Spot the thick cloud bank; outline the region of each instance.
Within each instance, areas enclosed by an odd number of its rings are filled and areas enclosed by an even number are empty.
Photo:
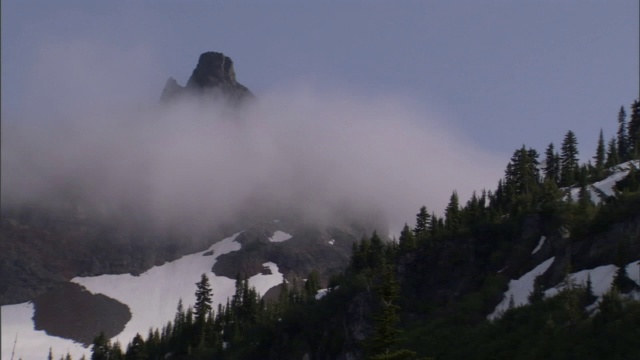
[[[107,212],[125,208],[141,212],[160,222],[214,222],[238,211],[253,199],[294,210],[311,219],[328,219],[341,207],[382,209],[394,230],[411,221],[423,203],[431,210],[442,211],[452,191],[457,188],[464,202],[474,189],[493,188],[501,174],[502,162],[472,146],[462,137],[447,129],[443,122],[410,102],[391,97],[366,98],[339,91],[316,91],[309,87],[299,86],[258,94],[258,99],[240,108],[230,108],[212,101],[186,100],[166,105],[137,106],[135,110],[124,103],[119,107],[120,93],[107,106],[90,106],[82,89],[67,86],[64,94],[49,93],[49,104],[58,96],[66,103],[49,116],[23,121],[5,121],[2,130],[2,200],[5,205],[28,202],[52,203],[78,200],[93,210]],[[69,68],[63,76],[72,78],[86,76]],[[76,92],[82,101],[76,108],[71,100]],[[109,94],[100,93],[102,105]],[[47,108],[41,108],[39,114],[47,114]]]

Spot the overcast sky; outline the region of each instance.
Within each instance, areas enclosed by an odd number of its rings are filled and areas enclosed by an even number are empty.
[[[138,71],[140,76],[120,85],[126,94],[144,101],[157,99],[167,77],[173,76],[181,83],[185,83],[201,52],[211,50],[224,52],[234,60],[238,80],[258,95],[270,89],[297,83],[310,83],[317,88],[337,88],[357,94],[406,97],[441,116],[486,150],[509,154],[523,142],[542,151],[549,141],[559,143],[566,130],[574,130],[585,152],[594,148],[598,130],[603,127],[607,138],[613,134],[617,110],[622,105],[628,106],[638,95],[638,0],[595,1],[579,0],[547,1],[325,1],[319,2],[275,1],[114,1],[102,2],[72,1],[28,1],[2,0],[2,115],[21,113],[21,107],[31,106],[28,88],[38,82],[31,70],[43,48],[52,44],[100,44],[114,52],[113,57],[134,52],[153,59],[154,68]],[[115,59],[101,56],[94,66],[100,67]]]

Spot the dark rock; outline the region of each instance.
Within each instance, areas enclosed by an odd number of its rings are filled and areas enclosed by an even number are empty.
[[[238,103],[254,96],[248,88],[237,82],[232,60],[228,57],[221,53],[215,52],[207,52],[200,55],[198,63],[187,83],[186,87],[180,86],[174,78],[169,78],[161,95],[161,102],[167,102],[179,98],[186,94],[192,94],[199,95],[216,99],[222,98],[232,103]]]
[[[83,287],[77,284],[69,282],[33,299],[34,309],[33,319],[36,330],[43,330],[49,335],[70,339],[82,343],[87,346],[91,344],[94,338],[103,332],[108,339],[123,331],[125,326],[131,320],[131,312],[127,306],[113,299],[101,294],[92,294]]]

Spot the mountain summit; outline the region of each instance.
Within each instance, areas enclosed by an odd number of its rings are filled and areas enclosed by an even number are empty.
[[[222,53],[214,52],[206,52],[200,55],[197,65],[187,83],[184,87],[178,84],[176,80],[171,76],[167,81],[161,96],[161,101],[166,102],[171,101],[186,94],[197,94],[215,98],[222,97],[233,102],[237,102],[254,96],[248,88],[237,82],[233,65],[233,61]]]

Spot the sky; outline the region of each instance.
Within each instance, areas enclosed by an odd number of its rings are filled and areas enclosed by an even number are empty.
[[[369,156],[379,158],[359,173],[336,173],[356,185],[377,170],[397,174],[408,168],[416,180],[405,188],[415,190],[421,181],[432,187],[434,208],[441,209],[453,188],[493,188],[513,151],[524,143],[542,153],[551,141],[558,148],[567,130],[576,132],[583,161],[593,156],[600,128],[608,140],[616,131],[618,109],[623,105],[627,108],[639,94],[639,3],[635,0],[591,1],[583,0],[547,1],[465,0],[443,1],[328,1],[306,2],[284,1],[103,1],[2,1],[2,111],[3,131],[8,124],[23,124],[36,119],[54,124],[74,117],[73,124],[94,124],[89,119],[117,109],[145,108],[157,103],[165,81],[171,76],[184,85],[202,52],[219,51],[233,58],[237,80],[270,105],[259,105],[272,128],[253,127],[252,134],[259,130],[277,142],[298,125],[290,114],[310,117],[300,134],[317,133],[273,152],[270,157],[299,152],[303,144],[323,142],[322,151],[310,154],[329,171],[336,166],[326,159],[344,158],[342,166],[364,159],[371,144],[382,149]],[[352,147],[332,134],[372,132]],[[386,186],[405,187],[403,183],[385,178],[375,185],[377,194]],[[180,144],[191,143],[186,134],[197,135],[198,127],[188,125]],[[303,163],[303,157],[279,162],[271,167],[291,168],[291,162]],[[87,148],[77,143],[66,147],[83,154]],[[67,150],[55,152],[58,158],[69,158]],[[272,149],[267,141],[252,150]],[[458,171],[439,171],[444,167],[465,168]],[[59,143],[65,143],[65,134],[56,134]],[[185,161],[188,151],[173,156]],[[434,177],[442,178],[438,184],[428,182]],[[254,108],[251,119],[259,118]],[[327,116],[334,118],[320,126]],[[182,185],[193,187],[191,179]]]
[[[598,129],[603,128],[606,138],[614,134],[617,111],[621,105],[627,106],[639,95],[638,2],[634,0],[594,1],[575,0],[503,1],[381,1],[313,2],[277,1],[273,2],[171,1],[10,1],[2,1],[2,59],[3,113],[13,113],[29,102],[26,80],[41,48],[47,44],[81,42],[99,43],[110,48],[114,54],[138,51],[153,59],[157,67],[148,70],[146,84],[121,84],[127,91],[144,99],[156,99],[167,77],[173,76],[181,83],[186,82],[199,53],[210,50],[223,52],[234,60],[238,79],[258,95],[273,88],[303,81],[328,89],[338,86],[357,94],[391,94],[405,96],[444,116],[448,122],[484,148],[501,153],[510,153],[523,143],[541,150],[551,141],[559,143],[567,130],[575,131],[586,153],[595,147]]]

